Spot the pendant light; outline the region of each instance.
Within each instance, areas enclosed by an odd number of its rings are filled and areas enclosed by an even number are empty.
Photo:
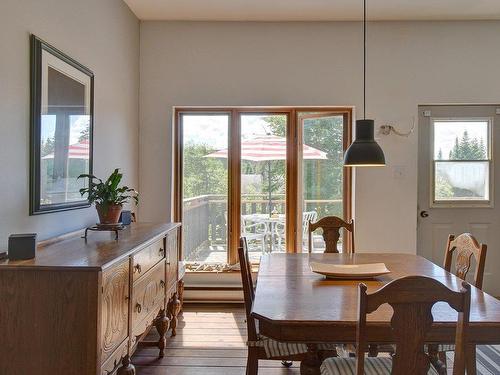
[[[366,119],[366,34],[366,0],[363,0],[363,85],[363,120],[356,120],[356,139],[347,149],[344,156],[344,166],[385,166],[385,159],[384,154],[381,148],[374,139],[374,120],[370,119]]]

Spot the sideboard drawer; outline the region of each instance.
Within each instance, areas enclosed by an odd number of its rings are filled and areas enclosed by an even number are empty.
[[[165,253],[164,238],[146,247],[133,255],[133,280],[134,282],[141,278],[144,274],[165,257]]]
[[[154,311],[158,312],[163,306],[165,298],[165,262],[161,262],[156,266],[143,278],[136,284],[134,285],[132,293],[133,298],[132,303],[132,328],[147,316]]]

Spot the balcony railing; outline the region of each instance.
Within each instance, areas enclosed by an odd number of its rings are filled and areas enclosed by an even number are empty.
[[[184,258],[189,261],[196,261],[202,263],[205,259],[199,259],[196,255],[200,248],[209,248],[217,246],[225,249],[227,237],[227,197],[224,195],[219,195],[209,194],[185,199],[183,209],[183,229],[184,233],[183,238]],[[269,198],[267,194],[244,194],[242,196],[241,215],[269,213]],[[319,217],[331,215],[342,216],[342,199],[336,200],[304,200],[304,212],[309,211],[316,211]],[[271,207],[271,211],[275,210],[280,213],[285,213],[285,205],[284,194],[272,194]]]

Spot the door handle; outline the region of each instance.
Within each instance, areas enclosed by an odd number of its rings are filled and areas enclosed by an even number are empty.
[[[423,211],[420,212],[420,216],[423,218],[425,218],[429,216],[429,215],[428,211],[423,210]]]

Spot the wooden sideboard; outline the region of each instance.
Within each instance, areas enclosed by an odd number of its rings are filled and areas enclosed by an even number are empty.
[[[91,232],[86,240],[77,235],[38,248],[35,259],[23,261],[0,261],[0,374],[11,375],[95,375],[134,375],[135,369],[129,358],[138,345],[158,346],[160,356],[164,355],[167,333],[171,329],[174,336],[181,304],[183,284],[179,267],[179,238],[180,224],[134,223],[119,233],[119,239],[115,240],[114,235],[107,232]],[[152,327],[157,328],[160,338],[158,342],[146,342],[142,340]]]

